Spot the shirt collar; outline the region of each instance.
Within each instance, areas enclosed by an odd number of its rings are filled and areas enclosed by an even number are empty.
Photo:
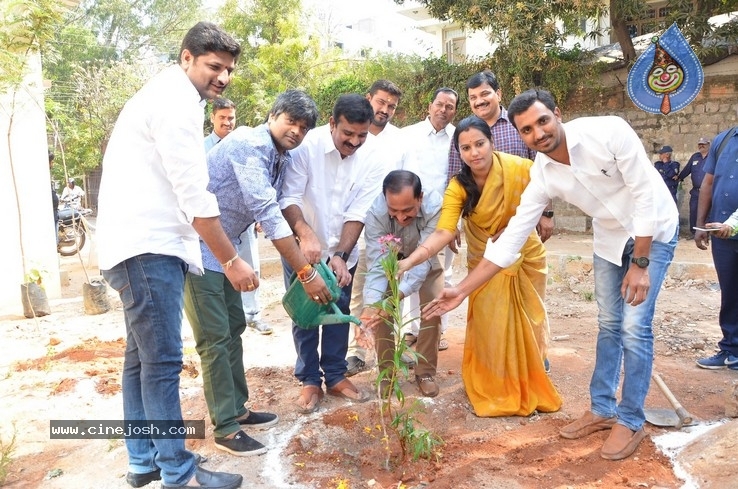
[[[427,131],[428,131],[428,134],[436,135],[437,134],[447,134],[447,128],[448,128],[450,124],[448,124],[442,129],[438,131],[437,132],[435,128],[430,121],[430,117],[428,115],[423,121]],[[450,133],[449,136],[451,136]]]

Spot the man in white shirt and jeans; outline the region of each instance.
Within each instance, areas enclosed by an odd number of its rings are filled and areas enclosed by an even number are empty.
[[[652,321],[658,293],[674,253],[678,231],[678,214],[675,203],[657,171],[653,167],[638,136],[622,118],[611,116],[578,118],[563,125],[560,111],[549,91],[532,89],[518,95],[508,107],[509,117],[527,145],[538,152],[531,173],[531,180],[523,194],[515,215],[497,241],[489,240],[484,259],[457,287],[447,289],[424,309],[424,314],[438,315],[457,307],[474,289],[514,262],[525,239],[535,227],[545,206],[555,196],[578,207],[593,218],[595,291],[599,312],[599,325],[594,372],[590,384],[591,408],[578,420],[562,428],[559,433],[563,438],[578,439],[600,430],[612,429],[601,450],[604,459],[617,460],[629,457],[645,436],[644,401],[649,388],[653,357]],[[620,404],[616,398],[622,364],[624,379]]]
[[[359,94],[347,94],[338,98],[328,125],[321,126],[309,132],[300,146],[292,151],[293,164],[286,170],[280,203],[284,215],[298,238],[303,255],[313,264],[323,260],[334,273],[342,292],[336,304],[347,315],[349,311],[353,277],[358,259],[357,241],[363,229],[367,211],[380,191],[386,166],[373,164],[375,147],[367,140],[370,122],[374,114],[369,101]],[[368,396],[357,388],[346,378],[349,323],[322,325],[316,329],[302,329],[293,323],[292,330],[297,356],[295,375],[303,386],[296,404],[301,413],[314,412],[323,396],[322,385],[325,381],[328,394],[359,402],[367,401]],[[292,271],[283,259],[285,282],[289,281]]]
[[[241,259],[221,227],[216,197],[207,191],[208,173],[202,138],[203,108],[206,100],[220,96],[228,84],[240,51],[240,45],[219,27],[202,21],[188,31],[183,40],[178,64],[164,70],[144,85],[125,105],[118,118],[105,153],[100,193],[97,235],[100,267],[107,282],[119,293],[123,306],[127,337],[122,384],[124,420],[129,427],[156,425],[162,433],[183,424],[179,393],[179,376],[183,362],[181,329],[185,275],[188,271],[203,274],[199,237],[205,242],[222,265],[228,279],[238,292],[258,288],[258,279],[251,268]],[[242,475],[206,471],[197,465],[198,457],[186,450],[184,438],[131,437],[126,439],[129,461],[127,483],[136,488],[162,478],[162,488],[188,488],[193,487],[235,489],[242,484]],[[125,183],[136,180],[138,194],[147,198],[131,198],[130,189]]]

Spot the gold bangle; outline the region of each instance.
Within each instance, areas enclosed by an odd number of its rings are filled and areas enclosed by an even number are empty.
[[[222,266],[224,270],[228,270],[232,265],[239,257],[239,256],[237,253],[234,257],[224,263],[221,263],[221,267]]]

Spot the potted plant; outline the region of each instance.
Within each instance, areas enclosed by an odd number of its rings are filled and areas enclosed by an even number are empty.
[[[21,298],[25,317],[29,318],[46,316],[51,313],[49,304],[46,292],[43,286],[43,277],[46,272],[38,268],[30,268],[24,276],[24,283],[21,284]]]

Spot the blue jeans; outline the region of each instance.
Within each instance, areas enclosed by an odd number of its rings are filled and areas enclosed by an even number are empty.
[[[125,260],[109,270],[103,270],[103,277],[119,294],[123,304],[127,338],[122,383],[125,420],[182,420],[179,392],[179,378],[183,361],[181,332],[184,282],[187,265],[180,258],[164,255],[144,254]],[[191,479],[196,469],[194,455],[185,449],[185,439],[136,439],[126,438],[129,460],[129,471],[133,473],[148,473],[160,468],[164,485],[183,485]]]
[[[303,329],[292,322],[292,331],[297,357],[295,369],[295,377],[305,385],[321,386],[324,378],[326,386],[330,389],[344,379],[347,369],[346,355],[348,348],[349,323],[322,325],[314,329]],[[341,295],[336,304],[344,314],[350,314],[350,304],[353,281],[342,288]],[[293,271],[286,261],[282,260],[285,285],[288,289]],[[356,269],[355,265],[350,271],[352,279]]]
[[[591,409],[594,414],[604,417],[617,416],[619,423],[634,431],[639,430],[645,421],[643,409],[646,395],[649,389],[653,358],[653,341],[652,322],[657,298],[668,267],[672,260],[678,237],[676,231],[670,243],[653,241],[649,257],[650,261],[648,269],[650,285],[646,300],[638,306],[628,305],[622,297],[620,289],[633,255],[634,240],[630,239],[624,248],[621,265],[615,265],[594,254],[595,294],[599,310],[598,318],[599,330],[597,341],[595,366],[590,385]],[[624,376],[621,402],[617,405],[616,394],[620,379],[621,363],[624,369]]]
[[[727,351],[738,357],[738,240],[734,239],[729,240],[716,238],[711,238],[712,255],[721,291],[721,304],[719,316],[719,322],[723,336],[718,345],[721,350]]]

